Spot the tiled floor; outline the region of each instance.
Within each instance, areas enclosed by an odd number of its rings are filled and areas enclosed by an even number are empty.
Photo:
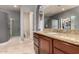
[[[9,53],[13,54],[14,53],[15,54],[16,53],[29,54],[34,54],[33,41],[32,39],[24,39],[24,41],[20,41],[22,40],[18,37],[13,37],[15,38],[11,38],[8,42],[1,44],[0,45],[0,53]]]

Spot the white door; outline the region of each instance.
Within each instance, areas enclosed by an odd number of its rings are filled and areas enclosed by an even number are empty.
[[[32,39],[33,37],[33,12],[25,12],[24,15],[24,35],[27,39],[28,38]]]

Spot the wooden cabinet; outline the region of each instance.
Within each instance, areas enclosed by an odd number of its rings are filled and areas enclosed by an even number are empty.
[[[55,47],[63,52],[63,53],[68,54],[75,54],[79,53],[79,46],[74,45],[63,41],[58,40],[54,40],[54,47]]]
[[[40,34],[34,33],[34,48],[36,53],[41,54],[79,54],[79,46],[77,45],[72,44],[68,42],[62,41],[58,39],[48,37]]]
[[[34,39],[33,37],[34,43],[34,49],[36,54],[39,54],[39,36],[36,34],[34,34]]]
[[[36,54],[40,53],[39,52],[39,50],[38,46],[34,45],[34,49]]]
[[[52,40],[51,40],[48,38],[38,34],[34,34],[34,49],[36,53],[44,54],[48,54],[52,53]],[[50,50],[50,48],[51,48],[51,49]]]
[[[42,36],[40,36],[40,44],[39,42],[40,46],[39,49],[40,47],[40,53],[45,53],[43,54],[47,53],[46,54],[52,53],[52,49],[49,48],[53,48],[52,47],[51,43],[52,45],[52,40],[49,39],[49,38]]]

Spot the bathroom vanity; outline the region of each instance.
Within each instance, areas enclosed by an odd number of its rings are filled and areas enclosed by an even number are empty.
[[[34,32],[34,48],[36,53],[39,54],[78,54],[79,52],[79,35],[78,34],[74,35],[76,34],[69,34],[65,33],[67,34],[63,33],[49,32]]]

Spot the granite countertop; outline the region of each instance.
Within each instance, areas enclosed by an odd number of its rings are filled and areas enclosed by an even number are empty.
[[[35,32],[35,33],[43,35],[48,37],[57,39],[63,41],[77,45],[79,45],[79,34],[77,34],[65,33],[53,32],[47,32],[41,31],[43,32]]]

